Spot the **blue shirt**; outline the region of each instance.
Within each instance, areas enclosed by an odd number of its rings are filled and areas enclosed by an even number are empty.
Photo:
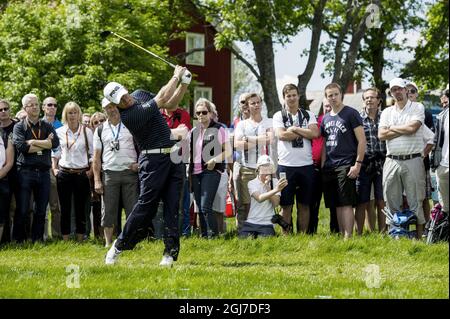
[[[45,116],[41,119],[44,121],[50,124],[52,124],[52,125],[55,130],[63,126],[63,125],[55,116],[55,120],[51,123],[47,120]]]
[[[362,120],[359,113],[354,109],[345,105],[340,112],[333,116],[329,113],[325,114],[321,123],[321,133],[324,138],[324,140],[326,151],[326,159],[323,167],[330,169],[348,165],[353,165],[356,159],[358,142],[355,135],[354,130],[357,126],[362,126]]]
[[[134,98],[135,102],[129,109],[119,109],[122,122],[129,130],[135,139],[140,151],[151,149],[172,147],[176,142],[175,140],[171,140],[171,131],[154,100],[155,94],[141,90],[137,90],[130,94]]]

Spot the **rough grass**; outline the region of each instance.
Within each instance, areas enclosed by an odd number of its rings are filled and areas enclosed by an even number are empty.
[[[314,298],[449,298],[449,265],[448,244],[427,245],[421,242],[408,240],[395,240],[376,234],[344,241],[339,237],[321,233],[315,236],[298,235],[252,240],[240,240],[232,236],[211,240],[206,240],[194,237],[182,240],[179,260],[172,269],[163,269],[158,266],[163,249],[162,241],[142,242],[132,251],[124,252],[115,266],[104,266],[105,248],[93,241],[82,244],[58,242],[22,246],[8,245],[0,250],[0,298]],[[67,282],[72,283],[73,272],[69,268],[72,264],[80,268],[79,288],[67,288]]]

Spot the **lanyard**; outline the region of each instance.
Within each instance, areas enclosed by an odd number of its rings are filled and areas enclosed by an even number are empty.
[[[119,137],[121,126],[121,122],[119,122],[117,131],[117,135],[115,134],[113,129],[110,123],[108,121],[108,124],[112,133],[113,137],[114,140],[117,141]]]
[[[67,148],[69,151],[76,142],[81,133],[81,125],[79,125],[78,132],[77,130],[76,136],[71,144],[69,145],[68,135],[68,131],[71,129],[68,127],[66,131],[66,142]]]
[[[30,129],[34,138],[39,140],[40,138],[41,129],[40,126],[40,121],[38,121],[38,133],[37,137],[31,123],[27,120],[27,127],[28,125]]]

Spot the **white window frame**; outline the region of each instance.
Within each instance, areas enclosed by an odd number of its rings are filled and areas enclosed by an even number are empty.
[[[204,98],[209,99],[207,100],[212,101],[213,98],[212,93],[212,87],[195,87],[194,90],[194,106],[198,99],[203,97]]]
[[[186,53],[194,49],[200,48],[204,48],[205,46],[205,35],[201,33],[197,33],[187,32],[186,35],[186,41],[185,45],[186,49]],[[205,66],[205,52],[203,51],[198,51],[193,53],[186,56],[186,64],[188,65]],[[191,45],[191,39],[193,39],[193,45]]]

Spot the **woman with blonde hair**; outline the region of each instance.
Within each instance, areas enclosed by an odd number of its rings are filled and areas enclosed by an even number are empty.
[[[52,154],[52,168],[57,179],[57,186],[61,209],[61,231],[64,240],[68,240],[71,229],[71,218],[72,196],[74,201],[76,226],[76,236],[78,241],[82,241],[86,230],[86,209],[90,200],[90,192],[89,177],[93,174],[90,167],[93,151],[93,135],[92,131],[82,124],[82,113],[79,105],[72,101],[66,104],[62,112],[62,122],[64,125],[56,130],[60,143],[58,150]]]
[[[200,224],[202,237],[215,237],[219,235],[219,230],[216,217],[213,210],[213,202],[220,183],[221,177],[226,168],[226,162],[232,154],[232,149],[227,136],[226,131],[222,125],[214,120],[214,116],[212,104],[209,100],[202,98],[197,101],[195,108],[195,113],[198,120],[198,124],[191,132],[191,159],[190,172],[195,201],[199,209]]]

